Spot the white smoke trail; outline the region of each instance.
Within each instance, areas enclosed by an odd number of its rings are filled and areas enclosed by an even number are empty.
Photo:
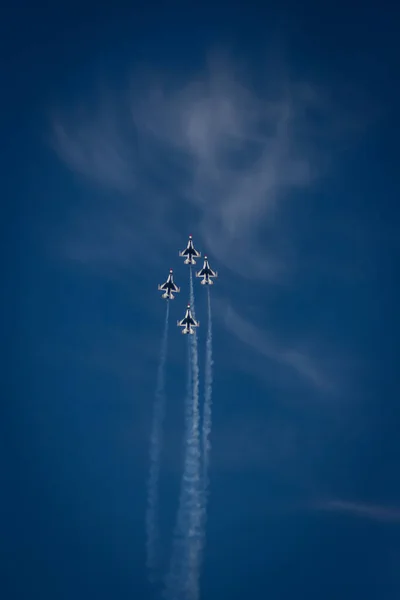
[[[160,458],[162,446],[162,434],[166,400],[165,387],[165,371],[168,343],[169,311],[169,301],[167,301],[164,329],[161,346],[153,413],[152,427],[150,439],[150,468],[148,481],[147,504],[146,519],[147,541],[146,547],[147,553],[147,565],[150,582],[155,583],[159,577],[160,561],[160,549],[158,516],[159,498],[159,490]]]
[[[212,395],[213,373],[212,333],[212,317],[210,288],[207,286],[208,300],[208,322],[206,344],[205,369],[204,395],[203,416],[202,439],[203,460],[202,469],[202,493],[201,497],[202,503],[201,545],[200,555],[202,560],[205,544],[208,494],[209,478],[208,472],[209,468],[209,457],[211,448],[210,437],[212,426]]]
[[[191,342],[192,348],[192,375],[193,397],[193,442],[195,446],[196,468],[195,486],[193,490],[193,500],[192,509],[190,515],[188,557],[189,569],[188,568],[189,587],[193,600],[199,598],[199,569],[200,553],[202,537],[202,497],[200,488],[201,478],[200,480],[201,454],[199,424],[199,367],[197,337],[197,330],[195,327]],[[190,269],[190,301],[193,319],[195,319],[195,299],[193,282],[192,267]]]
[[[210,437],[212,425],[212,395],[213,373],[212,331],[212,322],[211,299],[210,289],[208,285],[207,289],[208,295],[208,324],[206,344],[205,375],[205,388],[204,395],[203,418],[202,440],[203,448],[203,468],[202,475],[204,498],[203,498],[205,505],[207,501],[207,489],[209,484],[208,475],[210,449],[211,451]]]
[[[180,497],[177,519],[174,534],[173,550],[169,572],[166,579],[166,597],[170,600],[199,600],[199,555],[201,536],[201,518],[202,512],[200,500],[200,460],[199,409],[199,372],[196,329],[194,335],[188,336],[188,386],[185,407],[185,447],[184,470],[182,478]],[[194,294],[192,272],[190,272],[190,300],[193,318],[195,318],[194,305]]]
[[[178,511],[175,525],[172,554],[169,572],[166,578],[166,586],[165,597],[170,600],[185,599],[190,598],[189,587],[189,578],[188,574],[189,566],[190,525],[192,508],[195,501],[196,471],[196,462],[199,460],[196,455],[196,446],[193,439],[193,396],[192,373],[192,342],[188,338],[188,359],[187,382],[187,392],[185,402],[185,425],[184,458],[184,468],[182,476]]]

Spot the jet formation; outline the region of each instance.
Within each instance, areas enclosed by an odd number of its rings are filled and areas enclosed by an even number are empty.
[[[199,327],[200,323],[192,317],[190,304],[188,304],[184,318],[177,321],[177,326],[182,328],[182,334],[194,334],[194,328]],[[173,280],[173,269],[170,269],[168,277],[165,283],[158,285],[158,290],[163,291],[162,298],[168,300],[174,299],[174,293],[179,293],[180,289]],[[213,285],[213,279],[218,277],[218,273],[211,269],[207,256],[205,256],[203,267],[196,273],[196,277],[201,279],[201,285]],[[179,256],[185,258],[184,264],[192,265],[196,264],[195,258],[201,258],[201,253],[195,249],[193,242],[192,235],[189,235],[189,239],[186,247],[183,251],[179,251]]]

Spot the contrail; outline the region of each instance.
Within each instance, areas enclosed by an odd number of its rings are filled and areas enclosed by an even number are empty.
[[[193,363],[192,342],[189,335],[188,344],[187,393],[185,401],[185,429],[184,468],[182,477],[179,504],[174,533],[172,554],[169,571],[166,578],[166,584],[165,597],[169,600],[181,600],[196,599],[198,595],[191,585],[192,581],[190,570],[190,547],[192,543],[191,516],[196,504],[196,493],[199,477],[198,472],[200,459],[195,438],[193,434],[195,427],[195,413],[193,403],[193,376],[192,369]]]
[[[203,416],[202,442],[203,452],[203,468],[202,473],[204,513],[204,517],[203,528],[205,528],[206,510],[208,496],[207,491],[209,484],[209,474],[208,476],[210,449],[211,451],[210,437],[212,426],[212,396],[213,374],[212,330],[212,322],[211,299],[210,288],[207,286],[208,300],[208,324],[206,344],[205,371],[204,397]]]
[[[159,365],[157,374],[157,378],[150,444],[150,468],[148,482],[146,519],[147,541],[146,547],[147,553],[147,565],[150,582],[155,583],[159,577],[160,561],[160,549],[158,517],[159,497],[159,490],[160,458],[162,443],[162,434],[166,400],[165,389],[165,371],[168,342],[169,310],[169,301],[167,301],[164,329],[161,346]]]
[[[185,447],[184,470],[182,478],[179,506],[174,535],[173,549],[170,567],[166,580],[166,599],[199,600],[199,554],[201,538],[201,522],[202,510],[200,500],[200,461],[199,410],[199,372],[196,329],[194,335],[188,335],[188,378],[187,395],[185,405]],[[194,294],[192,273],[190,270],[190,302],[194,319]]]
[[[213,373],[212,331],[212,321],[211,300],[210,287],[207,288],[208,296],[208,324],[206,346],[205,373],[205,387],[203,413],[203,428],[202,432],[203,452],[203,483],[205,492],[208,485],[208,479],[209,457],[211,446],[209,437],[211,432],[212,424],[212,395]]]
[[[199,421],[199,368],[197,338],[197,330],[195,327],[191,342],[192,348],[192,375],[193,397],[193,442],[195,446],[196,465],[196,474],[193,491],[194,499],[190,516],[188,555],[188,568],[189,587],[193,600],[199,598],[199,565],[202,535],[202,497],[200,487],[201,449],[200,444]],[[192,268],[190,268],[190,301],[193,317],[195,320],[195,299],[193,281]]]

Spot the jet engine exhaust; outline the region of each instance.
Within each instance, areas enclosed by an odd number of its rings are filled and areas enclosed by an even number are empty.
[[[168,342],[169,316],[169,303],[167,300],[164,328],[161,346],[159,364],[157,375],[156,384],[155,400],[153,410],[152,428],[150,439],[150,465],[147,494],[146,528],[147,534],[147,542],[146,546],[147,554],[147,565],[149,576],[151,583],[155,583],[159,577],[160,559],[160,548],[158,516],[159,508],[159,489],[160,458],[162,446],[163,423],[165,415],[166,396],[165,391],[165,377]]]
[[[199,597],[199,578],[200,552],[202,536],[202,517],[203,511],[202,507],[201,482],[201,453],[199,423],[200,419],[199,410],[199,366],[198,355],[197,330],[191,338],[192,360],[193,427],[192,434],[195,446],[196,466],[196,476],[194,490],[194,500],[190,516],[189,531],[188,559],[189,565],[188,573],[189,587],[193,600]],[[193,281],[192,267],[190,267],[190,298],[193,314],[195,320],[195,299]]]
[[[166,598],[170,600],[180,598],[194,600],[199,600],[199,555],[201,540],[201,522],[202,512],[200,490],[200,478],[201,458],[199,424],[199,374],[197,340],[196,330],[193,335],[188,336],[188,386],[185,407],[185,446],[184,469],[181,482],[181,488],[178,512],[174,534],[173,549],[169,573],[166,580]],[[190,301],[193,311],[194,319],[194,300],[193,277],[190,269]]]
[[[203,459],[202,480],[203,487],[202,490],[203,516],[202,531],[203,550],[205,542],[205,533],[207,514],[208,488],[209,484],[209,474],[208,476],[210,449],[211,451],[210,437],[212,426],[212,397],[213,375],[212,326],[212,320],[211,299],[210,288],[207,288],[208,314],[208,324],[206,344],[204,393],[203,417],[202,440]]]

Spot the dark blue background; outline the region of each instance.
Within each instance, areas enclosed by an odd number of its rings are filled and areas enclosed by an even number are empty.
[[[398,170],[399,92],[398,11],[383,3],[279,3],[279,7],[222,2],[210,5],[178,2],[153,4],[116,2],[16,3],[3,10],[1,29],[2,251],[3,346],[2,409],[2,599],[152,598],[145,571],[145,513],[148,440],[163,311],[154,290],[170,265],[141,268],[142,256],[131,255],[119,270],[102,263],[91,266],[66,258],[60,250],[81,207],[107,201],[109,193],[72,173],[58,158],[50,143],[52,116],[60,111],[73,111],[82,96],[95,103],[98,79],[115,92],[129,69],[144,65],[175,76],[195,76],[212,47],[227,48],[232,58],[250,63],[254,78],[262,74],[265,49],[272,39],[283,50],[290,73],[322,82],[354,119],[361,114],[366,122],[350,150],[343,145],[335,149],[335,166],[315,191],[304,190],[290,209],[298,266],[289,289],[247,281],[247,300],[254,297],[262,329],[270,326],[282,340],[311,333],[321,335],[336,351],[339,394],[326,397],[302,384],[280,385],[266,356],[250,353],[224,326],[221,310],[216,312],[214,343],[215,361],[213,452],[207,546],[201,582],[202,598],[303,598],[392,600],[400,595],[400,537],[398,324]],[[185,354],[173,328],[168,376],[169,399],[163,481],[163,534],[168,541],[176,507],[180,467]],[[189,223],[177,220],[178,246],[171,240],[171,260],[181,283],[186,273],[172,253],[185,244]],[[236,298],[238,280],[215,264],[225,296]],[[141,238],[144,255],[157,242]],[[288,457],[280,439],[290,430]],[[343,228],[338,249],[337,224]]]

